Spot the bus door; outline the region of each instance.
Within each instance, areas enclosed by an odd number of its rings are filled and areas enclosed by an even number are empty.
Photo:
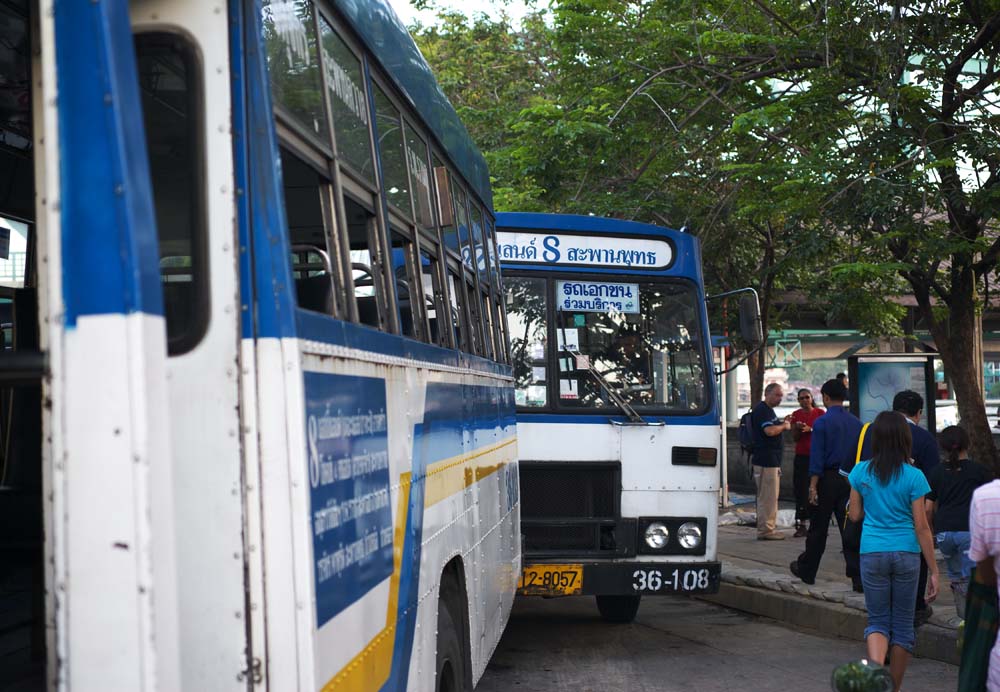
[[[255,542],[247,532],[246,491],[241,396],[241,305],[234,177],[228,12],[224,4],[199,0],[132,0],[130,7],[154,197],[159,244],[159,282],[162,287],[167,337],[167,380],[179,600],[181,687],[188,690],[245,690],[257,671],[249,637],[248,555]]]
[[[150,182],[127,2],[58,3],[54,10],[43,3],[16,0],[0,6],[0,72],[7,94],[0,108],[0,394],[0,632],[0,689],[175,689],[178,683],[173,511],[165,381],[166,343]]]

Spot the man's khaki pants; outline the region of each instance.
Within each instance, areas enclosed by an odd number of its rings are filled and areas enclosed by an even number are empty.
[[[780,467],[768,467],[754,466],[754,477],[757,489],[757,500],[756,504],[757,520],[757,532],[758,536],[766,535],[774,532],[776,528],[776,519],[778,507],[778,500],[780,477]]]

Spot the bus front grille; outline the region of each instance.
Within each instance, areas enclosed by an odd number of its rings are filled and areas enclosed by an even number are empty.
[[[523,461],[519,463],[520,473],[521,511],[523,519],[561,519],[574,518],[597,519],[613,519],[620,515],[621,475],[619,463],[594,463],[542,462]]]
[[[620,515],[621,471],[619,462],[597,462],[593,463],[520,461],[521,524],[526,555],[533,557],[599,556],[616,557],[635,554],[635,520],[623,520]]]

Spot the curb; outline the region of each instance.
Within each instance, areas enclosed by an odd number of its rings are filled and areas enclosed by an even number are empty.
[[[702,600],[747,613],[766,617],[826,635],[859,641],[863,641],[867,617],[866,613],[846,606],[805,597],[792,593],[751,587],[722,582],[718,594],[697,596]],[[960,657],[956,644],[956,631],[931,624],[926,624],[917,629],[916,656],[958,665]]]

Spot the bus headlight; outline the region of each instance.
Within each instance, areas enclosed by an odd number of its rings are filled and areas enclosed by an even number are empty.
[[[695,523],[691,522],[686,522],[679,527],[677,531],[677,538],[679,543],[684,549],[691,550],[700,546],[703,537],[701,528]],[[648,541],[648,530],[647,532],[647,543]]]
[[[648,547],[655,550],[659,550],[665,548],[669,540],[669,531],[663,523],[657,522],[653,522],[648,525],[645,531],[645,541]]]

